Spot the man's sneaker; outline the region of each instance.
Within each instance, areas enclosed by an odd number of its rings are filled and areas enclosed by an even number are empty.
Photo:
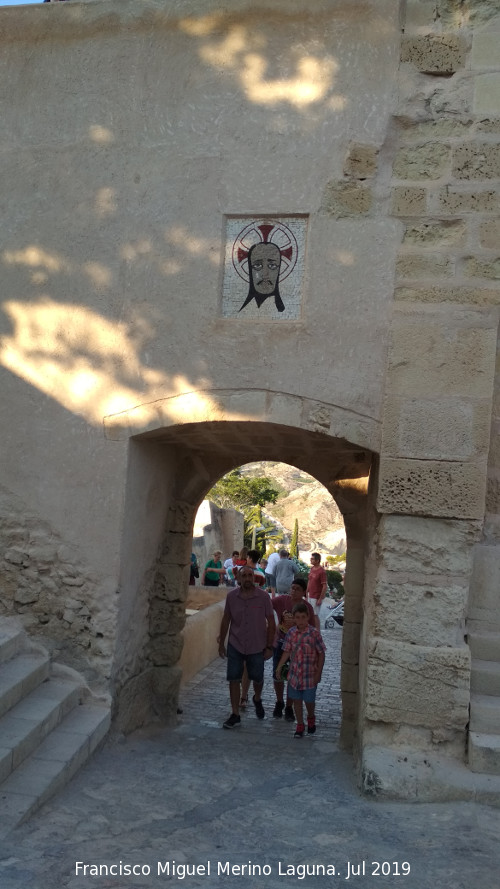
[[[265,711],[261,700],[256,700],[254,695],[252,700],[255,708],[256,715],[258,719],[264,719],[265,715]]]
[[[315,733],[316,731],[316,724],[314,719],[308,719],[307,734],[311,735]]]
[[[284,707],[285,706],[283,701],[277,701],[274,708],[273,713],[273,718],[280,719],[282,718]]]
[[[227,729],[231,729],[235,727],[239,727],[241,724],[241,719],[239,715],[232,713],[228,719],[223,723],[223,728]]]
[[[296,721],[295,720],[294,712],[292,706],[286,706],[285,708],[284,715],[285,721],[290,722]]]
[[[294,734],[294,738],[301,738],[304,736],[304,732],[305,728],[304,724],[297,724],[296,729]]]

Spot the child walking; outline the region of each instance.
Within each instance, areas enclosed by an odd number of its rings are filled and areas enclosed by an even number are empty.
[[[288,632],[283,643],[282,655],[276,669],[276,676],[281,675],[281,670],[290,657],[287,694],[292,700],[297,723],[294,738],[302,738],[305,730],[303,711],[303,703],[305,703],[307,714],[307,734],[314,734],[316,730],[315,709],[316,689],[321,679],[325,658],[326,647],[319,631],[309,625],[309,615],[306,601],[302,601],[293,606],[292,613],[296,624]]]

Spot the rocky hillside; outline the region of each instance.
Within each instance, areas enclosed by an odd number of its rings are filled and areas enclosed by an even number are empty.
[[[265,511],[266,515],[281,525],[290,539],[297,518],[299,526],[299,547],[302,557],[315,549],[326,555],[336,555],[345,552],[345,531],[342,517],[335,502],[326,489],[311,476],[288,464],[268,462],[245,464],[241,469],[243,473],[251,475],[267,476],[273,479],[283,492],[275,505],[271,505]]]

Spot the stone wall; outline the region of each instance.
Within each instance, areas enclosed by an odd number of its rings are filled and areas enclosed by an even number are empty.
[[[55,658],[83,672],[89,681],[109,679],[114,651],[114,629],[117,617],[115,588],[111,579],[106,582],[99,578],[89,565],[83,562],[78,547],[69,545],[43,518],[10,493],[0,489],[0,616],[18,614],[24,627],[31,635],[41,636]]]
[[[408,2],[401,49],[400,98],[394,121],[396,148],[392,170],[391,211],[404,225],[396,267],[396,285],[384,403],[378,510],[382,515],[378,535],[377,573],[373,591],[367,589],[366,706],[364,731],[365,757],[373,772],[377,748],[392,748],[396,762],[398,749],[422,750],[426,756],[449,755],[464,759],[470,695],[470,653],[466,641],[465,618],[481,609],[480,598],[489,597],[490,617],[499,610],[491,572],[478,570],[478,564],[494,564],[490,517],[483,526],[486,490],[494,488],[497,408],[492,411],[500,298],[496,231],[499,206],[500,152],[499,95],[492,87],[498,80],[500,18],[494,4]],[[474,576],[475,604],[469,605],[469,581]],[[386,761],[381,786],[392,785]],[[406,785],[400,769],[397,780]]]

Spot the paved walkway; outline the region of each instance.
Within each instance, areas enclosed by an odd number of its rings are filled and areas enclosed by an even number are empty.
[[[155,889],[163,886],[214,889],[291,889],[299,886],[329,889],[343,885],[387,889],[498,889],[500,885],[500,810],[472,803],[416,804],[378,802],[361,797],[356,789],[351,758],[338,750],[339,709],[338,675],[341,632],[338,628],[324,632],[328,653],[324,680],[318,698],[319,727],[316,736],[293,740],[293,725],[270,718],[273,696],[268,682],[265,695],[266,719],[258,722],[251,707],[240,729],[224,732],[220,725],[229,713],[223,662],[216,661],[185,689],[182,698],[184,713],[175,727],[153,727],[107,743],[62,793],[45,806],[34,818],[11,834],[0,848],[0,889],[89,889],[93,886],[120,889]],[[236,867],[253,869],[253,875],[226,872]],[[136,874],[120,873],[120,863],[135,868]],[[199,872],[181,879],[186,866]],[[116,871],[95,875],[103,865]],[[330,868],[329,876],[322,876],[320,867]],[[260,875],[256,868],[271,870]],[[303,866],[310,868],[303,879]]]

